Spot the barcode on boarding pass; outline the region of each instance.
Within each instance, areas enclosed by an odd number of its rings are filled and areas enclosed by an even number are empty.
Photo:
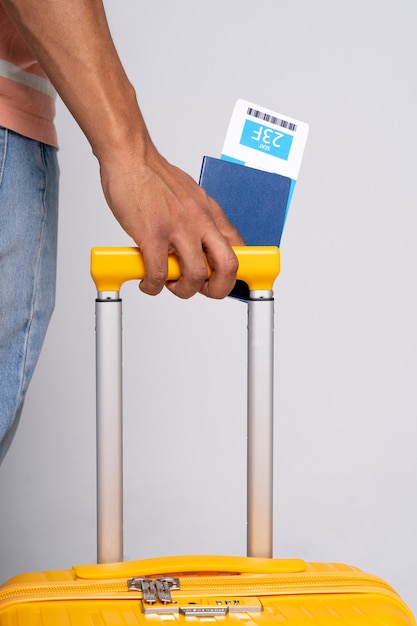
[[[295,132],[297,129],[297,124],[278,118],[270,114],[262,112],[251,107],[249,107],[246,114],[261,120],[278,126],[289,130]]]

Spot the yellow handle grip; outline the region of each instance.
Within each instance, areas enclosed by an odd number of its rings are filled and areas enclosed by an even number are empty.
[[[183,556],[164,557],[134,561],[94,565],[82,565],[73,567],[77,578],[84,579],[96,579],[127,578],[141,576],[150,576],[199,573],[227,573],[250,574],[275,574],[305,572],[306,563],[300,559],[275,559],[248,557],[204,555],[187,555]]]
[[[138,248],[132,247],[98,247],[91,250],[91,274],[98,291],[119,291],[122,284],[128,280],[143,279],[146,271],[142,255]],[[279,248],[272,246],[241,246],[233,247],[239,262],[237,279],[245,282],[248,286],[250,291],[261,290],[272,290],[274,282],[280,271],[280,257]],[[174,255],[170,255],[168,259],[168,280],[177,280],[181,274],[179,259]]]

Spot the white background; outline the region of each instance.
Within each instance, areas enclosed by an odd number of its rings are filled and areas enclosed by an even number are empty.
[[[417,613],[416,398],[417,353],[416,234],[416,7],[412,0],[291,1],[267,0],[151,0],[106,1],[113,34],[155,142],[162,153],[197,178],[203,154],[219,155],[234,103],[240,97],[310,123],[310,136],[282,243],[282,272],[276,284],[276,357],[275,556],[349,562],[389,580]],[[133,283],[124,287],[125,367],[125,557],[130,559],[167,554],[200,552],[245,554],[245,443],[246,307],[235,301],[214,302],[198,297],[183,303],[167,293],[153,299],[140,294]],[[86,141],[63,105],[58,107],[62,173],[58,289],[56,310],[14,443],[0,470],[0,580],[27,570],[62,568],[95,560],[94,286],[89,277],[89,250],[94,245],[130,245],[105,205],[98,180],[98,167]]]

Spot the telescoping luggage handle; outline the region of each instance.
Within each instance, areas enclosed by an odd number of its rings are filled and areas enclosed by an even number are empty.
[[[95,248],[91,251],[91,274],[97,288],[96,311],[96,391],[97,431],[97,536],[98,564],[123,561],[123,459],[122,436],[122,305],[120,290],[125,281],[142,279],[145,275],[145,265],[140,251],[135,247]],[[247,464],[247,556],[266,558],[272,557],[273,469],[273,337],[274,319],[273,286],[280,270],[280,255],[277,246],[234,247],[239,263],[237,279],[245,282],[249,288],[248,311],[248,402],[247,415],[248,441]],[[180,278],[180,266],[177,258],[171,254],[168,265],[168,281]]]

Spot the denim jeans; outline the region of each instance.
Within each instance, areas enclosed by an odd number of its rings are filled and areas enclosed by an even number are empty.
[[[0,127],[0,464],[3,459],[14,435],[22,409],[24,398],[38,358],[55,301],[59,170],[56,149]]]

